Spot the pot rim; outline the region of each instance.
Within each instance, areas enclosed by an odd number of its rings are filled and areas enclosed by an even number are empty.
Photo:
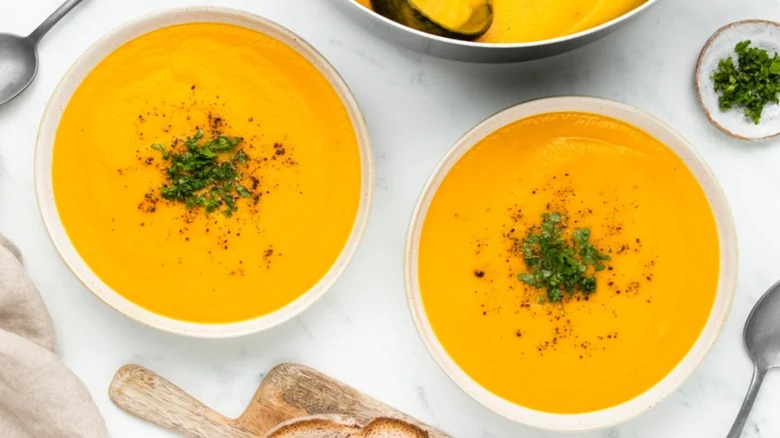
[[[605,29],[615,26],[641,13],[655,4],[660,0],[648,0],[643,4],[624,14],[602,24],[575,33],[554,38],[528,42],[502,43],[490,43],[459,40],[431,34],[414,29],[394,21],[371,10],[353,0],[343,0],[350,7],[357,8],[363,13],[373,18],[376,22],[380,22],[399,31],[408,33],[424,39],[447,45],[471,48],[487,51],[499,51],[509,49],[515,49],[534,48],[563,43],[583,38],[589,35],[598,33]]]

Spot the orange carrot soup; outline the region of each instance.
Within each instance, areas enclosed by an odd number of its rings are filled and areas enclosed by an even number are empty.
[[[279,40],[243,27],[212,23],[191,23],[164,28],[144,35],[124,44],[102,61],[83,81],[66,107],[57,132],[53,155],[53,191],[60,218],[74,247],[96,275],[119,294],[153,312],[175,319],[203,323],[230,323],[258,317],[276,311],[303,295],[328,272],[345,247],[355,222],[361,195],[361,161],[357,138],[348,113],[337,92],[314,65]]]
[[[590,29],[615,19],[631,11],[643,4],[648,0],[492,0],[493,14],[493,22],[490,28],[478,41],[489,43],[513,43],[538,41],[565,36]],[[445,0],[410,0],[427,11],[449,11],[455,8]],[[366,7],[371,9],[371,0],[355,0]],[[438,13],[432,16],[442,16]]]
[[[719,243],[715,219],[702,188],[680,158],[659,141],[635,127],[600,115],[564,112],[539,115],[512,123],[481,140],[452,167],[435,194],[424,221],[419,248],[419,287],[424,308],[435,335],[452,359],[476,382],[500,397],[527,408],[551,413],[576,414],[608,408],[633,399],[663,379],[683,358],[703,331],[717,292],[719,269]]]

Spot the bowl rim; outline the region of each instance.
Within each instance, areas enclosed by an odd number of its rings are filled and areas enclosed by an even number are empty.
[[[738,247],[735,225],[726,196],[714,174],[698,152],[675,130],[652,114],[620,102],[598,98],[579,96],[562,96],[532,100],[510,107],[484,119],[460,138],[437,164],[423,189],[415,207],[407,236],[404,258],[406,297],[417,330],[428,351],[439,366],[458,387],[486,408],[510,420],[543,430],[566,432],[589,431],[613,426],[645,412],[660,402],[677,389],[695,370],[710,350],[723,328],[730,312],[736,288]],[[650,388],[631,399],[615,406],[595,411],[577,414],[556,414],[526,408],[495,395],[467,375],[448,354],[436,336],[427,318],[419,289],[417,261],[421,231],[430,204],[444,178],[461,157],[486,136],[515,121],[536,115],[563,111],[570,111],[604,115],[636,126],[659,140],[681,159],[704,191],[717,225],[720,252],[718,288],[707,320],[695,342],[677,365],[662,379]]]
[[[40,122],[35,148],[34,177],[37,204],[48,235],[59,256],[83,286],[111,308],[140,323],[166,332],[197,338],[229,338],[253,334],[279,325],[300,314],[325,294],[341,275],[352,258],[366,229],[374,192],[374,168],[372,148],[365,119],[355,98],[344,79],[323,55],[301,37],[288,29],[264,17],[237,9],[207,6],[191,6],[170,8],[151,12],[128,21],[105,34],[84,51],[63,76],[50,97]],[[74,92],[84,79],[105,57],[130,40],[158,29],[181,24],[204,22],[230,24],[250,29],[267,35],[280,41],[308,60],[323,76],[338,95],[350,118],[358,146],[361,165],[361,190],[358,207],[348,239],[330,268],[317,283],[292,302],[270,313],[246,320],[228,323],[200,323],[174,319],[148,310],[130,301],[103,282],[89,267],[75,249],[60,219],[53,194],[51,164],[54,141],[62,114]]]
[[[423,32],[401,24],[379,14],[354,0],[343,0],[348,4],[359,9],[376,20],[397,30],[404,31],[422,38],[429,39],[444,44],[488,50],[515,49],[531,48],[568,42],[596,33],[630,19],[648,9],[660,0],[647,0],[642,4],[631,10],[602,24],[575,33],[553,38],[528,42],[502,43],[467,41],[444,37]]]

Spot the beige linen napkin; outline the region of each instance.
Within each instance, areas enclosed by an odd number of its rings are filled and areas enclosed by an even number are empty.
[[[109,436],[104,422],[86,388],[78,378],[67,369],[54,352],[54,335],[52,321],[44,304],[34,285],[24,271],[18,249],[0,234],[0,437],[6,438],[27,437],[41,438],[54,437],[60,438],[79,437],[101,438]]]

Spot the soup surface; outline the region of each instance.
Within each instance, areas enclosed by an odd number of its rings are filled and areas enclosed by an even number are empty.
[[[419,249],[419,286],[424,308],[435,335],[453,360],[475,381],[500,397],[532,409],[556,413],[583,413],[614,406],[633,398],[663,379],[681,360],[699,337],[714,303],[719,273],[719,243],[715,220],[702,189],[681,160],[659,141],[633,126],[598,115],[578,113],[551,113],[523,119],[496,131],[478,143],[455,164],[436,192],[424,221]],[[611,258],[602,271],[595,272],[596,290],[589,295],[565,295],[561,302],[551,302],[543,291],[517,279],[528,267],[518,247],[533,226],[540,226],[542,214],[554,211],[568,217],[569,233],[576,227],[591,230],[590,242]]]
[[[114,290],[140,306],[167,317],[202,323],[226,323],[249,319],[275,311],[301,296],[324,276],[337,259],[349,237],[357,214],[361,191],[361,160],[356,136],[348,114],[337,93],[316,67],[281,41],[246,28],[214,23],[191,23],[156,30],[124,44],[102,61],[84,80],[71,99],[61,119],[54,146],[52,175],[54,195],[60,218],[75,248],[93,271]],[[161,197],[161,186],[173,187],[177,182],[168,177],[173,158],[163,153],[187,151],[180,140],[195,136],[199,129],[204,141],[220,135],[242,139],[234,151],[219,154],[221,161],[242,155],[235,163],[241,188],[229,195],[236,208],[229,218],[220,197],[218,208],[211,212]]]
[[[648,0],[492,0],[494,15],[493,23],[489,31],[478,40],[483,42],[500,43],[529,42],[555,38],[583,31],[600,25],[625,14],[645,3]],[[422,5],[426,5],[426,10],[436,10],[430,6],[435,0],[419,0]],[[371,0],[356,0],[370,9]],[[446,4],[444,0],[438,0],[441,4]]]

